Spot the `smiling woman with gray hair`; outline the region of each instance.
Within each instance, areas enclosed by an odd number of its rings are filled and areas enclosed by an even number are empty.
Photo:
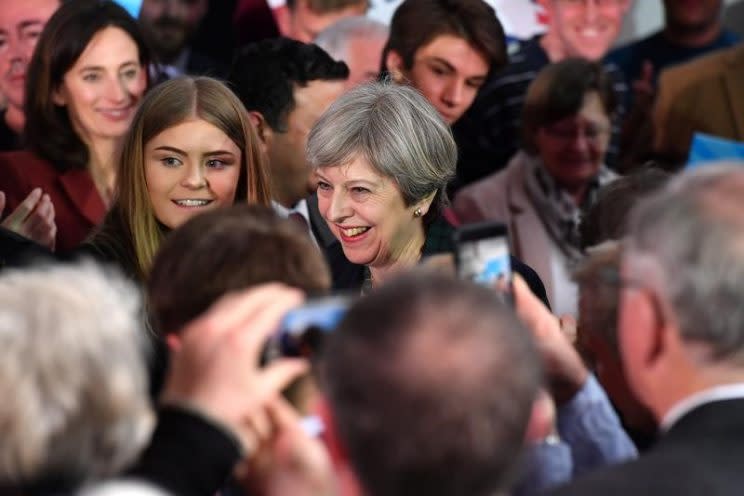
[[[364,269],[342,285],[347,288],[358,287],[365,281],[370,285],[377,285],[393,272],[415,265],[424,256],[449,249],[449,233],[439,216],[446,201],[445,186],[454,175],[457,151],[450,129],[421,94],[409,87],[385,83],[369,83],[351,90],[336,101],[316,123],[309,135],[307,149],[308,160],[318,175],[318,209],[340,244],[347,261]]]
[[[456,172],[457,149],[450,128],[422,94],[409,86],[375,81],[355,88],[335,101],[313,127],[308,137],[307,158],[317,174],[319,211],[339,243],[326,247],[336,289],[370,289],[399,271],[415,266],[423,257],[452,251],[452,228],[443,217],[443,210],[448,204],[445,188]],[[546,300],[544,289],[535,272],[513,259],[513,269],[523,275],[535,293]]]

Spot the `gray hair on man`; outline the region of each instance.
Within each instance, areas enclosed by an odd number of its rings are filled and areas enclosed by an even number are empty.
[[[130,464],[149,438],[154,421],[147,392],[147,374],[144,333],[140,318],[140,303],[137,291],[119,275],[87,263],[6,271],[0,278],[0,395],[4,404],[0,414],[0,425],[4,426],[0,454],[0,485],[14,487],[41,484],[50,479],[72,485],[113,475]]]
[[[387,82],[374,82],[361,85],[349,91],[336,100],[317,122],[309,134],[307,148],[307,160],[315,168],[345,165],[360,157],[381,175],[393,178],[400,188],[403,198],[407,205],[412,205],[432,195],[437,194],[425,219],[437,217],[446,203],[445,186],[454,177],[457,158],[457,148],[450,128],[421,93],[411,87]]]
[[[740,164],[707,166],[675,178],[666,188],[642,202],[632,214],[629,225],[629,236],[623,257],[623,266],[629,266],[634,273],[641,275],[663,296],[662,311],[665,304],[669,307],[684,339],[689,342],[703,343],[709,348],[712,359],[744,365],[744,217],[744,167]]]
[[[318,34],[314,42],[329,54],[334,60],[345,60],[348,56],[347,48],[350,40],[361,38],[367,39],[376,38],[386,40],[389,33],[389,29],[385,24],[365,16],[356,16],[339,20]],[[380,52],[379,57],[383,55]]]

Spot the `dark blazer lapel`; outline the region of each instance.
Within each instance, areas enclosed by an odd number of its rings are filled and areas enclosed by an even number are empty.
[[[82,215],[94,225],[100,224],[106,212],[106,208],[89,174],[86,170],[77,169],[66,172],[58,177],[63,189],[71,202]]]
[[[730,102],[730,107],[735,121],[737,134],[740,138],[744,136],[744,47],[740,47],[730,54],[728,70],[724,74],[724,82]]]

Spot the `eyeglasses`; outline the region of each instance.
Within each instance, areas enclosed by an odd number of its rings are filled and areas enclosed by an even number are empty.
[[[580,135],[589,141],[596,142],[610,134],[610,128],[594,124],[580,125],[571,125],[557,124],[543,127],[545,133],[554,138],[564,141],[575,141]]]

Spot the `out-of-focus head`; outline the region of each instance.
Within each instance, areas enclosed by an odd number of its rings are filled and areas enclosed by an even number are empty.
[[[369,7],[369,0],[287,0],[287,9],[277,11],[277,21],[280,33],[286,37],[306,43],[312,42],[318,34],[334,23],[344,18],[364,15]]]
[[[274,199],[287,207],[291,207],[307,195],[310,172],[305,156],[305,149],[308,134],[321,115],[344,90],[344,83],[349,74],[347,66],[342,62],[336,62],[324,51],[314,44],[307,44],[284,38],[260,41],[243,47],[235,58],[229,79],[231,85],[249,113],[258,130],[269,163]]]
[[[187,323],[203,312],[224,294],[269,282],[280,282],[300,289],[309,294],[322,294],[330,289],[330,276],[325,261],[306,233],[301,232],[291,220],[279,218],[270,208],[254,205],[242,205],[198,216],[173,232],[163,244],[153,264],[148,285],[149,307],[155,329],[162,335],[179,332]]]
[[[549,55],[554,62],[567,57],[582,57],[591,60],[599,60],[603,58],[615,42],[621,30],[624,17],[631,4],[631,0],[537,0],[545,11],[548,19],[548,26],[546,35],[543,39],[547,46]]]
[[[270,204],[270,191],[263,158],[259,150],[258,138],[239,99],[222,82],[206,77],[182,77],[158,85],[143,101],[125,138],[119,168],[116,215],[120,215],[124,225],[129,229],[140,272],[146,274],[162,239],[163,226],[168,229],[175,229],[195,215],[239,202],[256,203],[266,205]]]
[[[111,476],[127,467],[134,459],[149,438],[154,418],[149,403],[144,333],[139,323],[140,304],[137,291],[120,277],[91,264],[74,264],[4,272],[0,280],[0,389],[3,393],[3,407],[0,413],[0,422],[4,427],[3,443],[0,447],[0,486],[19,489],[20,494],[31,487],[51,484],[55,491],[68,492],[82,483]]]
[[[741,201],[744,190],[744,168],[736,164],[728,166],[709,166],[674,178],[661,191],[642,201],[632,213],[622,257],[619,332],[619,342],[624,366],[631,388],[658,418],[662,418],[672,405],[702,388],[730,382],[744,372],[744,308],[741,304],[741,295],[744,289],[744,206]]]
[[[340,20],[321,32],[315,40],[316,44],[322,48],[333,58],[345,62],[349,68],[349,77],[346,83],[347,89],[362,83],[376,80],[379,74],[383,49],[388,38],[389,31],[387,26],[375,20],[362,16],[358,16]]]
[[[693,1],[685,0],[664,0],[665,24],[677,32],[693,34],[710,29],[714,25],[720,24],[722,11],[724,4],[723,0],[697,0]]]
[[[578,347],[612,401],[620,412],[626,425],[638,432],[653,434],[657,428],[651,414],[639,401],[628,385],[624,373],[618,345],[617,328],[619,296],[619,284],[620,244],[616,241],[606,241],[600,245],[594,246],[588,250],[588,255],[574,272],[573,276],[579,287]]]
[[[0,93],[5,97],[8,108],[22,115],[25,91],[25,84],[27,67],[44,26],[48,20],[60,4],[60,0],[5,0],[0,11]]]
[[[139,18],[140,23],[148,41],[162,63],[171,63],[184,50],[207,12],[209,5],[209,0],[143,0]]]
[[[457,156],[457,149],[450,129],[431,105],[418,91],[407,86],[387,83],[369,83],[357,87],[342,95],[316,123],[308,138],[307,159],[314,168],[319,181],[318,190],[319,209],[334,234],[341,242],[346,257],[354,263],[383,266],[394,260],[402,248],[411,242],[414,233],[438,218],[446,202],[445,186],[454,175]]]
[[[603,162],[611,134],[611,119],[616,106],[616,100],[611,80],[599,63],[572,58],[548,66],[542,70],[528,88],[523,109],[522,124],[525,150],[541,159],[544,167],[560,186],[570,191],[581,187],[597,176]]]
[[[147,66],[152,58],[137,23],[122,7],[109,0],[77,0],[64,3],[49,20],[39,40],[28,70],[25,110],[26,114],[25,139],[30,148],[59,167],[86,167],[90,158],[89,147],[94,141],[120,139],[129,127],[140,100],[148,85]]]
[[[595,200],[581,221],[580,230],[582,247],[586,248],[600,244],[610,240],[619,240],[624,237],[627,227],[627,222],[631,209],[642,198],[661,188],[671,176],[667,171],[653,167],[642,169],[625,176],[620,177],[600,189]]]
[[[507,487],[524,439],[528,421],[541,379],[539,361],[528,332],[492,290],[441,275],[411,274],[384,286],[358,302],[348,312],[337,330],[329,337],[323,357],[321,382],[331,410],[332,425],[365,494],[403,495],[420,494],[442,495],[463,494],[483,496],[496,494]]]
[[[496,70],[507,63],[506,45],[503,29],[493,9],[483,0],[404,0],[396,10],[391,21],[389,38],[383,54],[383,68],[398,82],[406,81],[423,93],[448,124],[452,124],[460,118],[473,102],[479,88],[484,83],[489,70]]]

